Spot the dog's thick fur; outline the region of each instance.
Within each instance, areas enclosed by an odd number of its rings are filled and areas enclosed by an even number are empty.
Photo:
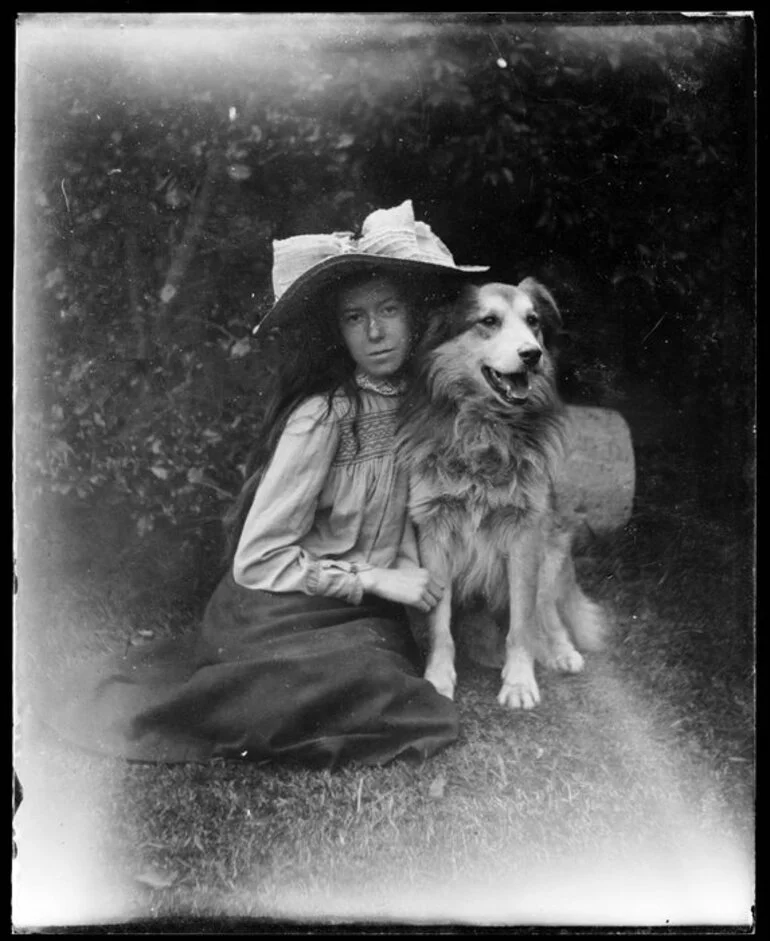
[[[562,322],[555,301],[544,286],[530,277],[516,286],[494,283],[468,288],[457,303],[434,315],[416,352],[416,385],[405,406],[397,439],[397,452],[410,477],[410,512],[418,530],[422,562],[448,586],[441,601],[428,617],[429,647],[425,676],[439,692],[453,699],[456,680],[454,643],[450,623],[456,609],[481,604],[507,631],[499,703],[511,708],[533,708],[541,699],[533,668],[535,660],[564,672],[579,672],[584,660],[576,648],[594,649],[601,644],[605,624],[600,608],[584,596],[576,581],[572,555],[573,531],[559,512],[553,485],[554,470],[563,458],[563,407],[556,392],[553,341]]]

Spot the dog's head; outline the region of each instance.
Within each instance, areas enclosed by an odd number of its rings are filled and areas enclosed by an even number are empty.
[[[533,404],[538,406],[553,395],[554,365],[551,351],[562,320],[550,291],[532,277],[515,286],[496,282],[467,288],[457,303],[435,315],[424,335],[420,350],[435,384],[445,385],[447,394],[461,394],[463,390],[483,393],[498,404],[510,409]]]

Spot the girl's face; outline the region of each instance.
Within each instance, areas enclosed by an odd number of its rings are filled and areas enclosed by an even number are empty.
[[[402,368],[410,352],[411,336],[410,311],[397,287],[386,278],[374,278],[366,282],[341,290],[338,303],[338,318],[343,339],[357,366],[373,378],[386,378],[394,375]]]

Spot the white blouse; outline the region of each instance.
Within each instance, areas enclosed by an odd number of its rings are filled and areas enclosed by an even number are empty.
[[[297,407],[290,416],[272,458],[264,472],[240,536],[233,567],[235,581],[246,588],[277,592],[301,592],[335,597],[359,604],[363,593],[357,573],[364,567],[414,568],[420,565],[414,529],[408,519],[408,487],[405,473],[395,467],[393,439],[400,396],[391,384],[359,378],[361,405],[356,421],[357,440],[353,428],[353,405],[345,394],[336,394],[329,412],[327,396],[313,396]]]

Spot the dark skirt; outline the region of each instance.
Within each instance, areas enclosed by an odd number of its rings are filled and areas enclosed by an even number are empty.
[[[130,650],[70,679],[67,699],[46,711],[46,721],[64,738],[106,755],[151,762],[206,761],[217,758],[257,761],[290,760],[314,767],[332,768],[349,761],[380,765],[399,757],[423,759],[455,740],[459,731],[456,707],[422,678],[420,657],[402,607],[368,596],[357,606],[329,598],[264,592],[242,588],[229,575],[222,580],[209,602],[200,627],[189,635]]]

